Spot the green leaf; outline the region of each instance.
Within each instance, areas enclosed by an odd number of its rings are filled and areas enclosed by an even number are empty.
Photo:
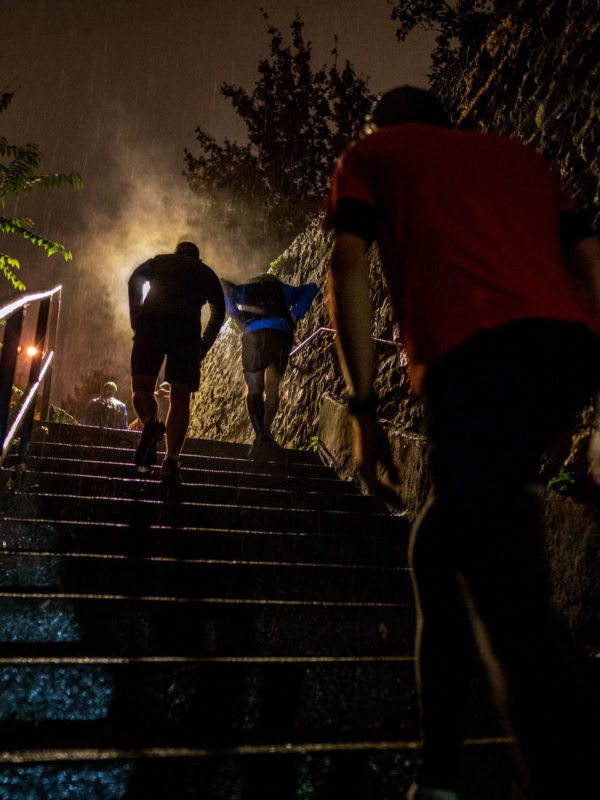
[[[80,173],[60,173],[36,174],[43,155],[38,145],[33,143],[18,145],[11,144],[5,137],[0,137],[0,157],[8,159],[8,163],[0,164],[0,206],[5,208],[7,199],[35,189],[53,189],[67,187],[78,191],[82,185],[82,179]],[[8,218],[0,217],[0,232],[20,236],[34,245],[45,249],[49,257],[59,252],[67,262],[72,258],[72,253],[62,244],[33,231],[34,225],[33,220],[26,218]],[[14,288],[20,291],[25,290],[25,285],[15,277],[14,270],[19,269],[19,262],[8,255],[0,253],[0,270],[7,280],[11,282]],[[12,92],[0,92],[0,112],[6,109],[13,96]]]

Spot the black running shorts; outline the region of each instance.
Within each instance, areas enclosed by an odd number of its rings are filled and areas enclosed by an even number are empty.
[[[253,372],[262,371],[271,365],[275,366],[279,373],[283,373],[288,363],[289,353],[293,343],[293,337],[280,331],[271,329],[262,329],[245,333],[242,338],[242,363],[244,371]]]
[[[165,380],[169,382],[178,381],[188,386],[192,392],[199,388],[201,335],[198,322],[179,318],[175,316],[148,313],[140,315],[136,325],[131,360],[132,375],[147,375],[158,376],[163,361],[166,356]]]

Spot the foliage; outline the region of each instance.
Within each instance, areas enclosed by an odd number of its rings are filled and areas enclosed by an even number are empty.
[[[573,487],[576,481],[575,474],[563,465],[557,474],[548,481],[547,486],[561,493],[568,493]]]
[[[313,435],[309,437],[309,441],[305,448],[308,452],[317,452],[319,443],[319,435]]]
[[[320,207],[335,160],[359,132],[373,100],[368,87],[368,80],[360,77],[348,61],[341,69],[337,61],[337,42],[332,52],[333,64],[313,71],[311,43],[304,40],[303,23],[298,13],[291,24],[291,45],[284,45],[284,35],[270,23],[268,15],[263,11],[270,40],[270,55],[257,63],[259,76],[252,92],[228,83],[222,85],[220,94],[229,99],[246,126],[248,143],[243,146],[226,138],[222,145],[200,127],[195,130],[201,153],[197,157],[185,150],[186,177],[192,190],[198,193],[232,232],[246,228],[251,234],[246,237],[253,246],[268,245],[271,255],[280,251],[304,226],[308,218]]]
[[[21,146],[10,144],[5,137],[0,137],[0,158],[6,159],[7,163],[0,162],[0,205],[4,208],[7,200],[38,188],[57,188],[68,186],[76,190],[81,187],[81,177],[75,173],[65,173],[35,174],[42,159],[42,154],[36,144],[29,143]],[[72,256],[65,246],[36,232],[34,222],[28,218],[9,218],[0,216],[0,233],[17,235],[46,250],[48,257],[58,252],[68,261]],[[27,287],[16,277],[16,272],[20,267],[19,261],[6,253],[0,251],[0,270],[16,290],[22,291]],[[0,113],[6,109],[13,97],[13,93],[3,92],[0,96]]]
[[[399,23],[396,33],[399,41],[404,41],[413,29],[420,27],[435,33],[435,46],[432,52],[431,72],[429,76],[434,84],[444,79],[456,64],[460,51],[479,38],[485,29],[491,14],[502,6],[506,0],[387,0],[392,6],[392,19]]]

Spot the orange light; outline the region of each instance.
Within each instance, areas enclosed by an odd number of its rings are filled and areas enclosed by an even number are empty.
[[[26,351],[27,355],[31,357],[35,356],[38,352],[36,347],[34,346],[29,346]]]

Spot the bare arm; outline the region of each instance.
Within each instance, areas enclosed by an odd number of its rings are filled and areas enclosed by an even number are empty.
[[[208,271],[208,295],[207,299],[210,315],[202,336],[203,358],[212,346],[220,330],[225,318],[225,302],[223,290],[220,281],[210,268],[206,268]]]
[[[150,264],[151,260],[145,262],[135,269],[129,279],[128,286],[130,317],[131,329],[135,329],[137,319],[143,303],[144,289],[145,283],[150,280],[151,275],[150,268]]]
[[[337,234],[335,239],[329,275],[329,300],[330,314],[337,330],[336,345],[347,384],[353,395],[360,399],[366,398],[372,393],[374,372],[374,352],[372,338],[372,312],[366,244],[361,237],[348,233]]]
[[[347,384],[353,396],[360,402],[372,397],[374,374],[374,350],[372,336],[372,312],[367,254],[365,241],[353,233],[340,233],[335,238],[329,275],[329,304],[332,321],[337,330],[336,345]],[[353,420],[354,458],[361,476],[369,489],[391,503],[398,503],[398,471],[392,457],[389,442],[384,431],[378,423],[373,409],[367,409],[363,412],[355,413]],[[384,475],[380,477],[377,471],[378,463],[383,467]]]

